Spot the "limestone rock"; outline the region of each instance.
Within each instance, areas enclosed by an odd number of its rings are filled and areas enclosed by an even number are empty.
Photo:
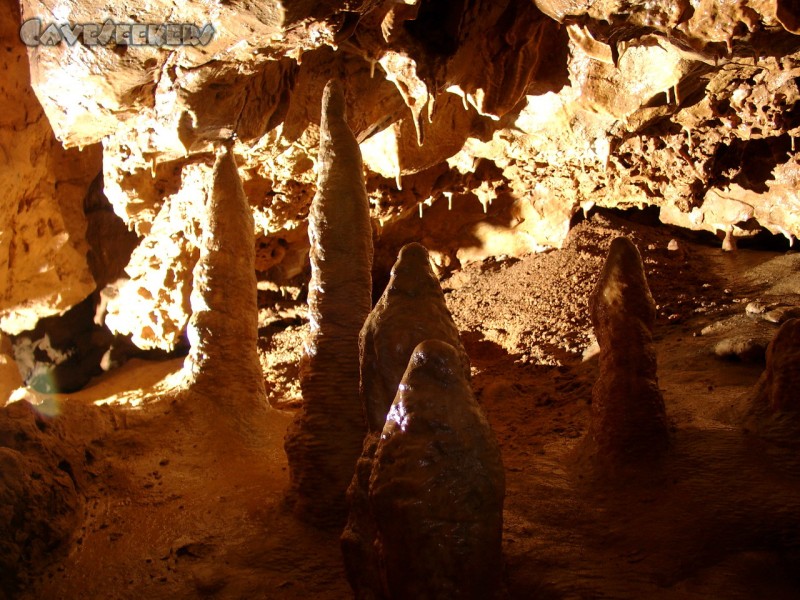
[[[207,182],[212,178],[211,167],[205,164],[195,163],[182,168],[180,174],[180,187],[164,199],[156,213],[151,216],[151,220],[142,240],[134,250],[125,270],[126,277],[114,284],[114,289],[110,291],[105,322],[112,332],[131,336],[132,341],[142,349],[159,348],[172,351],[180,342],[191,314],[190,297],[192,286],[192,272],[198,259],[201,242],[201,217],[203,209],[198,206],[198,199],[210,195]]]
[[[459,355],[464,379],[470,381],[469,359],[461,344],[457,329],[447,308],[441,288],[431,269],[428,253],[422,245],[413,243],[403,247],[392,270],[391,277],[382,296],[368,317],[360,333],[361,397],[370,433],[364,441],[363,452],[357,463],[354,477],[347,491],[347,498],[350,509],[347,525],[341,539],[347,576],[357,595],[366,598],[381,587],[379,574],[380,570],[373,548],[377,527],[369,506],[369,482],[380,433],[386,422],[386,417],[415,348],[425,340],[438,340],[449,343]]]
[[[734,358],[746,362],[763,362],[766,348],[765,343],[756,338],[744,336],[736,336],[738,337],[726,338],[716,343],[714,347],[714,354],[722,358]]]
[[[92,377],[102,374],[102,361],[114,341],[113,336],[108,330],[95,322],[95,294],[60,315],[40,319],[35,328],[14,337],[14,356],[22,374],[26,386],[43,393],[72,393],[84,387]]]
[[[663,222],[741,237],[763,228],[791,239],[800,236],[800,163],[797,156],[800,50],[797,45],[797,11],[789,2],[645,2],[542,0],[536,2],[406,3],[372,0],[278,3],[229,2],[214,8],[193,0],[175,7],[149,2],[109,3],[102,14],[116,21],[210,23],[216,32],[207,45],[172,46],[59,44],[28,49],[32,85],[45,111],[39,109],[28,85],[16,3],[6,0],[13,10],[2,13],[10,51],[1,55],[12,109],[2,115],[2,143],[13,167],[0,251],[9,257],[4,297],[0,299],[0,326],[9,331],[29,330],[40,316],[61,312],[85,298],[93,287],[84,262],[83,221],[70,197],[98,172],[101,138],[105,192],[118,215],[144,239],[127,269],[131,282],[120,286],[120,301],[111,304],[109,326],[147,348],[177,345],[187,320],[191,271],[197,258],[197,216],[183,214],[182,199],[205,180],[214,140],[236,133],[240,176],[254,214],[258,240],[288,242],[287,252],[268,267],[276,273],[295,272],[307,249],[302,239],[313,192],[319,133],[319,100],[324,83],[333,76],[347,80],[348,123],[364,149],[367,186],[378,240],[390,243],[387,264],[407,240],[423,241],[439,268],[505,254],[514,256],[562,245],[575,215],[596,206],[627,208],[657,205]],[[21,17],[89,22],[98,18],[96,2],[26,2]],[[66,146],[87,146],[83,154],[59,149],[44,123],[45,114]]]
[[[18,388],[23,385],[23,383],[18,366],[14,358],[12,345],[8,337],[0,333],[0,408],[5,405],[11,393]]]
[[[113,428],[110,410],[76,405],[63,405],[51,400],[35,406],[25,402],[14,402],[0,409],[0,555],[0,597],[17,597],[18,577],[31,565],[53,560],[63,552],[82,521],[84,499],[81,493],[89,487],[88,463],[94,462],[97,469],[100,458],[97,445],[90,448],[90,441],[102,439]]]
[[[362,175],[361,155],[356,141],[346,121],[345,98],[341,84],[333,80],[326,86],[323,101],[319,161],[319,179],[309,218],[311,273],[308,301],[311,330],[305,344],[299,373],[304,406],[287,433],[285,445],[288,458],[296,513],[302,517],[324,525],[342,522],[345,511],[345,492],[352,476],[366,431],[359,395],[359,369],[358,336],[371,307],[372,236],[367,198]]]
[[[398,386],[414,349],[422,341],[436,339],[446,342],[456,348],[460,355],[464,377],[469,381],[470,375],[469,359],[459,339],[458,331],[447,308],[441,288],[431,269],[427,251],[421,244],[413,243],[403,247],[392,270],[391,278],[381,298],[371,312],[360,334],[361,374],[361,396],[370,431],[381,431]]]
[[[188,329],[188,336],[191,348],[184,365],[190,391],[209,400],[221,409],[223,417],[246,425],[249,419],[268,408],[261,367],[257,351],[258,310],[256,297],[254,223],[239,177],[232,149],[224,145],[220,149],[213,169],[213,182],[205,210],[206,215],[198,260],[193,271],[193,285],[191,297],[192,313]]]
[[[774,338],[767,348],[766,357],[767,364],[764,373],[756,386],[754,401],[755,407],[768,407],[771,412],[776,413],[786,412],[795,413],[800,412],[800,402],[798,394],[798,386],[800,386],[800,319],[790,319],[781,326]]]
[[[643,263],[637,249],[629,239],[620,237],[613,240],[602,272],[590,299],[591,320],[600,349],[600,372],[592,394],[591,421],[586,443],[596,462],[612,465],[624,465],[648,457],[658,456],[670,444],[663,398],[659,389],[656,370],[657,366],[652,331],[656,315],[656,308],[646,280]]]
[[[383,578],[390,598],[491,598],[498,591],[502,567],[501,551],[502,513],[505,486],[504,473],[498,446],[464,375],[461,353],[444,341],[430,340],[416,346],[377,445],[369,488],[369,503],[377,525],[376,550],[384,570]]]
[[[81,204],[89,184],[101,168],[101,149],[97,144],[80,152],[76,149],[64,150],[53,135],[53,130],[30,86],[29,65],[24,46],[13,41],[19,39],[19,4],[10,0],[3,3],[3,16],[0,20],[0,37],[10,43],[4,44],[0,58],[0,103],[4,107],[0,117],[0,186],[3,192],[0,196],[0,330],[13,334],[33,328],[39,318],[59,314],[82,300],[94,290],[95,285],[86,260],[88,247],[85,238],[86,221]]]

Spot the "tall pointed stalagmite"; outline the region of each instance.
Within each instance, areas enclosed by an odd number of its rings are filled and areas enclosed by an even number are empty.
[[[326,86],[323,96],[319,155],[318,188],[310,209],[309,224],[311,271],[308,299],[311,332],[305,343],[300,372],[300,381],[303,400],[302,411],[287,433],[285,447],[289,462],[292,489],[291,494],[298,515],[320,525],[342,524],[346,510],[345,491],[352,477],[366,431],[359,395],[359,363],[358,336],[371,307],[372,235],[359,146],[346,122],[344,93],[339,82],[331,81]]]
[[[232,150],[227,144],[218,149],[213,172],[213,185],[207,206],[199,257],[193,272],[193,288],[190,299],[192,311],[187,333],[192,347],[184,363],[190,392],[210,399],[223,410],[225,417],[241,423],[268,409],[263,376],[257,352],[258,319],[253,216],[241,183]]]
[[[358,598],[367,598],[379,588],[377,557],[374,550],[376,525],[368,503],[369,480],[372,470],[374,453],[390,407],[414,349],[423,341],[434,339],[450,343],[458,354],[464,379],[470,381],[470,368],[469,359],[460,341],[458,330],[449,312],[439,283],[431,268],[427,250],[419,243],[411,243],[402,248],[393,267],[390,280],[382,296],[370,314],[360,334],[361,363],[361,395],[370,433],[365,441],[364,449],[348,492],[350,511],[347,525],[341,539],[347,576]]]
[[[381,577],[387,597],[395,599],[428,598],[453,598],[482,600],[496,596],[502,571],[501,546],[505,476],[498,445],[464,375],[461,353],[444,341],[428,340],[418,345],[412,355],[378,442],[369,486],[369,502],[377,524],[377,538],[374,544],[383,570]]]
[[[613,465],[625,465],[642,458],[657,456],[668,446],[669,438],[664,403],[658,384],[655,348],[652,339],[652,330],[656,315],[656,308],[647,283],[642,259],[633,243],[624,236],[613,240],[597,284],[590,298],[591,319],[600,348],[600,372],[592,394],[591,423],[588,435],[588,446],[596,461]]]

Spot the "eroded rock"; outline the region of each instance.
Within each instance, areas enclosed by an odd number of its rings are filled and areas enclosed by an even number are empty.
[[[311,331],[305,343],[300,372],[303,408],[287,433],[285,445],[290,467],[292,494],[297,515],[320,524],[342,523],[345,512],[345,492],[352,476],[366,431],[359,395],[359,363],[358,336],[371,307],[372,234],[360,152],[356,141],[346,121],[344,92],[340,83],[332,79],[326,86],[323,99],[319,160],[318,190],[313,200],[309,216],[311,275],[308,298]]]
[[[648,286],[641,257],[630,239],[620,237],[613,240],[603,269],[590,299],[591,320],[600,349],[600,372],[592,392],[591,422],[586,442],[593,461],[599,464],[624,465],[644,458],[658,456],[669,444],[669,435],[663,398],[658,385],[655,349],[652,339],[652,330],[656,315],[656,308]]]
[[[13,356],[13,348],[10,339],[6,336],[0,333],[0,407],[5,405],[11,393],[23,384],[19,368]]]
[[[90,442],[106,436],[113,429],[113,417],[110,409],[68,404],[48,400],[37,406],[24,402],[14,402],[0,409],[0,597],[17,597],[19,576],[63,554],[81,522],[84,499],[82,494],[89,486],[92,468],[97,468],[101,459],[99,446]]]
[[[445,342],[431,339],[418,345],[414,351],[378,442],[369,483],[369,503],[377,528],[375,546],[387,598],[492,598],[498,592],[502,569],[501,547],[503,502],[505,490],[504,472],[498,445],[464,375],[461,353]]]
[[[0,116],[0,239],[0,329],[11,335],[35,328],[38,319],[59,314],[81,301],[94,290],[95,285],[86,257],[88,246],[85,237],[87,224],[81,204],[90,183],[101,168],[101,149],[99,143],[80,151],[61,147],[30,84],[31,78],[25,47],[19,42],[19,2],[5,2],[0,20],[0,36],[4,41],[0,59],[0,104],[4,107]]]

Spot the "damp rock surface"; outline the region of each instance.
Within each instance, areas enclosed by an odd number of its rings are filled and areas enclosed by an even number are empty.
[[[342,537],[342,547],[348,579],[357,595],[365,598],[381,589],[379,560],[374,549],[377,527],[369,502],[369,485],[377,445],[386,422],[386,417],[415,348],[424,340],[440,340],[449,343],[459,355],[463,375],[469,382],[470,374],[469,359],[464,350],[438,281],[432,271],[428,252],[421,244],[413,243],[402,247],[385,290],[360,332],[361,396],[369,432],[347,493],[349,509],[348,521]]]
[[[799,391],[800,381],[800,319],[790,319],[783,324],[777,332],[767,348],[766,355],[766,369],[756,388],[754,403],[767,405],[772,412],[784,412],[797,413],[800,409]]]
[[[503,502],[505,491],[505,478],[500,452],[491,429],[475,399],[463,374],[460,353],[446,342],[431,340],[419,344],[413,353],[376,448],[374,463],[369,481],[369,503],[377,525],[376,546],[390,598],[490,598],[498,592],[502,568],[501,549]]]
[[[800,528],[800,467],[796,447],[743,429],[739,413],[748,409],[763,365],[718,360],[709,349],[721,336],[704,328],[744,313],[746,304],[759,297],[770,303],[769,290],[796,290],[792,256],[740,247],[734,255],[675,231],[599,214],[577,226],[564,250],[499,261],[490,260],[457,271],[445,283],[445,295],[470,357],[473,391],[501,446],[507,490],[503,507],[503,592],[505,598],[638,598],[704,600],[709,599],[796,598]],[[182,361],[131,361],[66,399],[66,406],[85,406],[68,431],[58,430],[78,453],[70,462],[77,477],[88,466],[79,494],[84,498],[77,528],[61,553],[48,553],[17,565],[25,585],[11,596],[24,600],[46,598],[194,598],[204,594],[233,599],[267,597],[286,600],[340,600],[354,595],[343,571],[339,531],[311,527],[296,518],[284,501],[289,479],[282,438],[292,416],[281,410],[263,419],[259,446],[247,447],[197,403],[174,404],[163,389]],[[658,312],[653,337],[659,360],[659,383],[673,428],[673,444],[658,478],[635,478],[589,486],[572,471],[570,462],[590,424],[592,387],[598,375],[598,358],[582,361],[579,353],[562,352],[538,333],[551,331],[560,339],[570,330],[570,311],[577,310],[579,332],[589,332],[587,302],[612,240],[622,234],[632,239],[640,249]],[[115,422],[107,434],[90,424],[95,402],[112,403]],[[679,260],[666,246],[675,237],[687,256]],[[536,311],[518,308],[527,299],[540,302]],[[529,345],[517,350],[516,339]]]

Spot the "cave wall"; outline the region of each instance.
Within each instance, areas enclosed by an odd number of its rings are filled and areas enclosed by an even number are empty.
[[[101,169],[101,149],[98,143],[81,151],[76,148],[65,149],[55,137],[52,127],[31,87],[28,58],[24,47],[19,41],[19,6],[15,1],[3,0],[0,22],[0,55],[0,108],[0,222],[0,329],[12,335],[33,328],[39,319],[63,312],[81,301],[94,290],[95,285],[86,256],[89,247],[85,239],[86,222],[82,204],[89,185]]]
[[[567,2],[562,0],[445,2],[436,0],[373,1],[183,3],[180,7],[140,0],[102,5],[86,0],[70,3],[22,0],[20,13],[4,12],[4,93],[9,109],[0,116],[7,190],[0,245],[4,256],[0,329],[9,332],[78,303],[94,286],[85,260],[84,223],[77,209],[86,185],[102,164],[105,193],[118,216],[142,238],[126,269],[127,277],[112,290],[106,324],[115,332],[129,335],[139,347],[171,349],[179,343],[190,314],[189,297],[201,226],[191,203],[209,185],[214,142],[236,136],[234,151],[256,225],[257,271],[280,284],[301,273],[307,248],[306,219],[315,188],[321,90],[330,76],[344,79],[349,124],[361,146],[376,238],[375,269],[387,272],[399,248],[411,239],[425,243],[439,272],[489,256],[516,255],[562,245],[574,215],[595,207],[659,207],[662,221],[694,229],[748,235],[762,227],[792,239],[800,233],[797,154],[800,41],[795,5],[779,1]],[[18,22],[32,18],[69,23],[114,22],[211,24],[215,31],[208,44],[170,46],[61,44],[25,48],[17,36]]]

